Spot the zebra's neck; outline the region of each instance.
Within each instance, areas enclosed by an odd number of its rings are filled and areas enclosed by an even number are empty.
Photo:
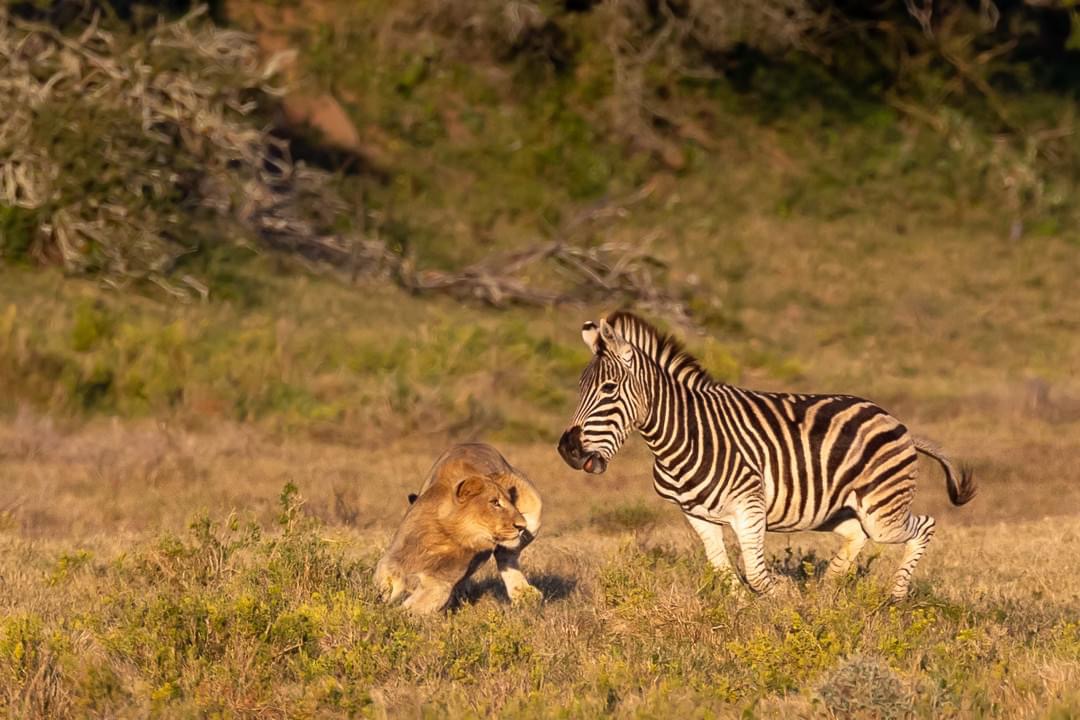
[[[717,391],[723,385],[696,375],[689,378],[677,377],[654,365],[649,368],[649,376],[645,385],[650,388],[650,402],[645,421],[638,428],[644,440],[653,453],[658,464],[665,467],[673,467],[684,457],[698,456],[704,448],[700,447],[702,437],[708,437],[710,444],[715,451],[717,443],[711,436],[709,428],[716,426],[711,415],[715,413]]]

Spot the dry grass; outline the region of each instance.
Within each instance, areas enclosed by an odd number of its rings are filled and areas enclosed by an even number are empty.
[[[534,479],[548,503],[542,537],[525,555],[527,573],[548,597],[540,607],[510,607],[489,574],[468,585],[458,613],[418,622],[378,605],[370,586],[370,569],[438,448],[420,436],[376,451],[266,436],[249,427],[225,425],[196,435],[151,422],[100,422],[74,429],[27,413],[0,426],[0,584],[0,704],[15,715],[182,716],[212,712],[241,716],[347,715],[652,716],[736,716],[747,708],[763,716],[947,716],[1064,717],[1080,708],[1079,592],[1075,556],[1080,543],[1080,483],[1027,486],[1022,493],[988,467],[977,503],[952,511],[934,470],[923,480],[919,502],[939,518],[940,532],[919,571],[913,601],[896,609],[882,605],[897,551],[869,549],[856,582],[832,589],[813,577],[837,543],[827,535],[772,535],[768,541],[777,567],[802,588],[786,599],[760,600],[716,583],[680,514],[651,495],[645,450],[634,443],[599,480],[570,472],[547,444],[504,445],[505,453]],[[1076,456],[1076,433],[1050,440],[1046,458]],[[304,505],[279,497],[288,482],[301,488]]]
[[[668,717],[672,716],[1069,717],[1080,711],[1080,591],[1076,558],[1080,543],[1080,395],[1070,358],[1077,357],[1075,251],[1064,239],[1007,245],[976,229],[890,232],[862,220],[831,224],[746,218],[724,225],[690,222],[673,230],[704,255],[671,260],[682,281],[697,272],[718,317],[702,312],[708,333],[680,329],[708,366],[750,387],[852,392],[881,401],[911,427],[975,466],[981,495],[965,509],[950,508],[938,469],[926,464],[915,507],[936,515],[940,530],[917,573],[913,600],[894,610],[881,604],[899,549],[867,548],[856,583],[827,589],[815,578],[838,543],[830,535],[770,535],[769,548],[777,568],[801,588],[787,598],[756,600],[710,576],[702,551],[677,511],[654,497],[645,448],[633,440],[601,478],[572,473],[558,458],[553,442],[571,410],[576,370],[585,362],[576,323],[601,311],[495,313],[373,288],[360,292],[324,281],[263,275],[252,303],[174,308],[44,276],[0,271],[0,378],[11,391],[0,406],[46,399],[0,419],[0,708],[14,716],[333,716]],[[510,607],[490,574],[470,584],[455,615],[417,622],[377,603],[370,581],[371,568],[429,465],[449,441],[490,439],[541,488],[546,504],[544,529],[524,558],[528,575],[547,597],[540,607]],[[64,402],[64,388],[39,371],[52,356],[78,370],[113,369],[116,393],[82,417]],[[135,370],[181,392],[178,401],[132,405],[123,391]],[[234,424],[227,408],[269,386],[296,390]],[[467,422],[478,403],[501,414]],[[306,499],[300,510],[284,488],[292,484]],[[184,328],[181,347],[159,327]],[[244,368],[223,385],[218,367]],[[693,203],[694,183],[686,182],[682,202]]]

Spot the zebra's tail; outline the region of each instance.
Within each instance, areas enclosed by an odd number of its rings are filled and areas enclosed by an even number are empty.
[[[958,473],[949,459],[933,443],[921,438],[913,437],[915,449],[940,463],[945,473],[948,493],[951,503],[956,506],[964,505],[976,495],[977,487],[973,477],[973,472],[971,468],[963,465]]]

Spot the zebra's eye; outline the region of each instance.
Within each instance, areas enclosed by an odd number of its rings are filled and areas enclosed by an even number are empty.
[[[600,391],[605,394],[614,394],[617,389],[617,384],[613,382],[606,382],[600,386]]]

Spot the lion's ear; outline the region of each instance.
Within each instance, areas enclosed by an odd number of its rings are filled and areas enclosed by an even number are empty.
[[[483,491],[485,484],[484,478],[478,476],[470,476],[457,483],[454,490],[454,495],[457,502],[462,503],[478,495]]]

